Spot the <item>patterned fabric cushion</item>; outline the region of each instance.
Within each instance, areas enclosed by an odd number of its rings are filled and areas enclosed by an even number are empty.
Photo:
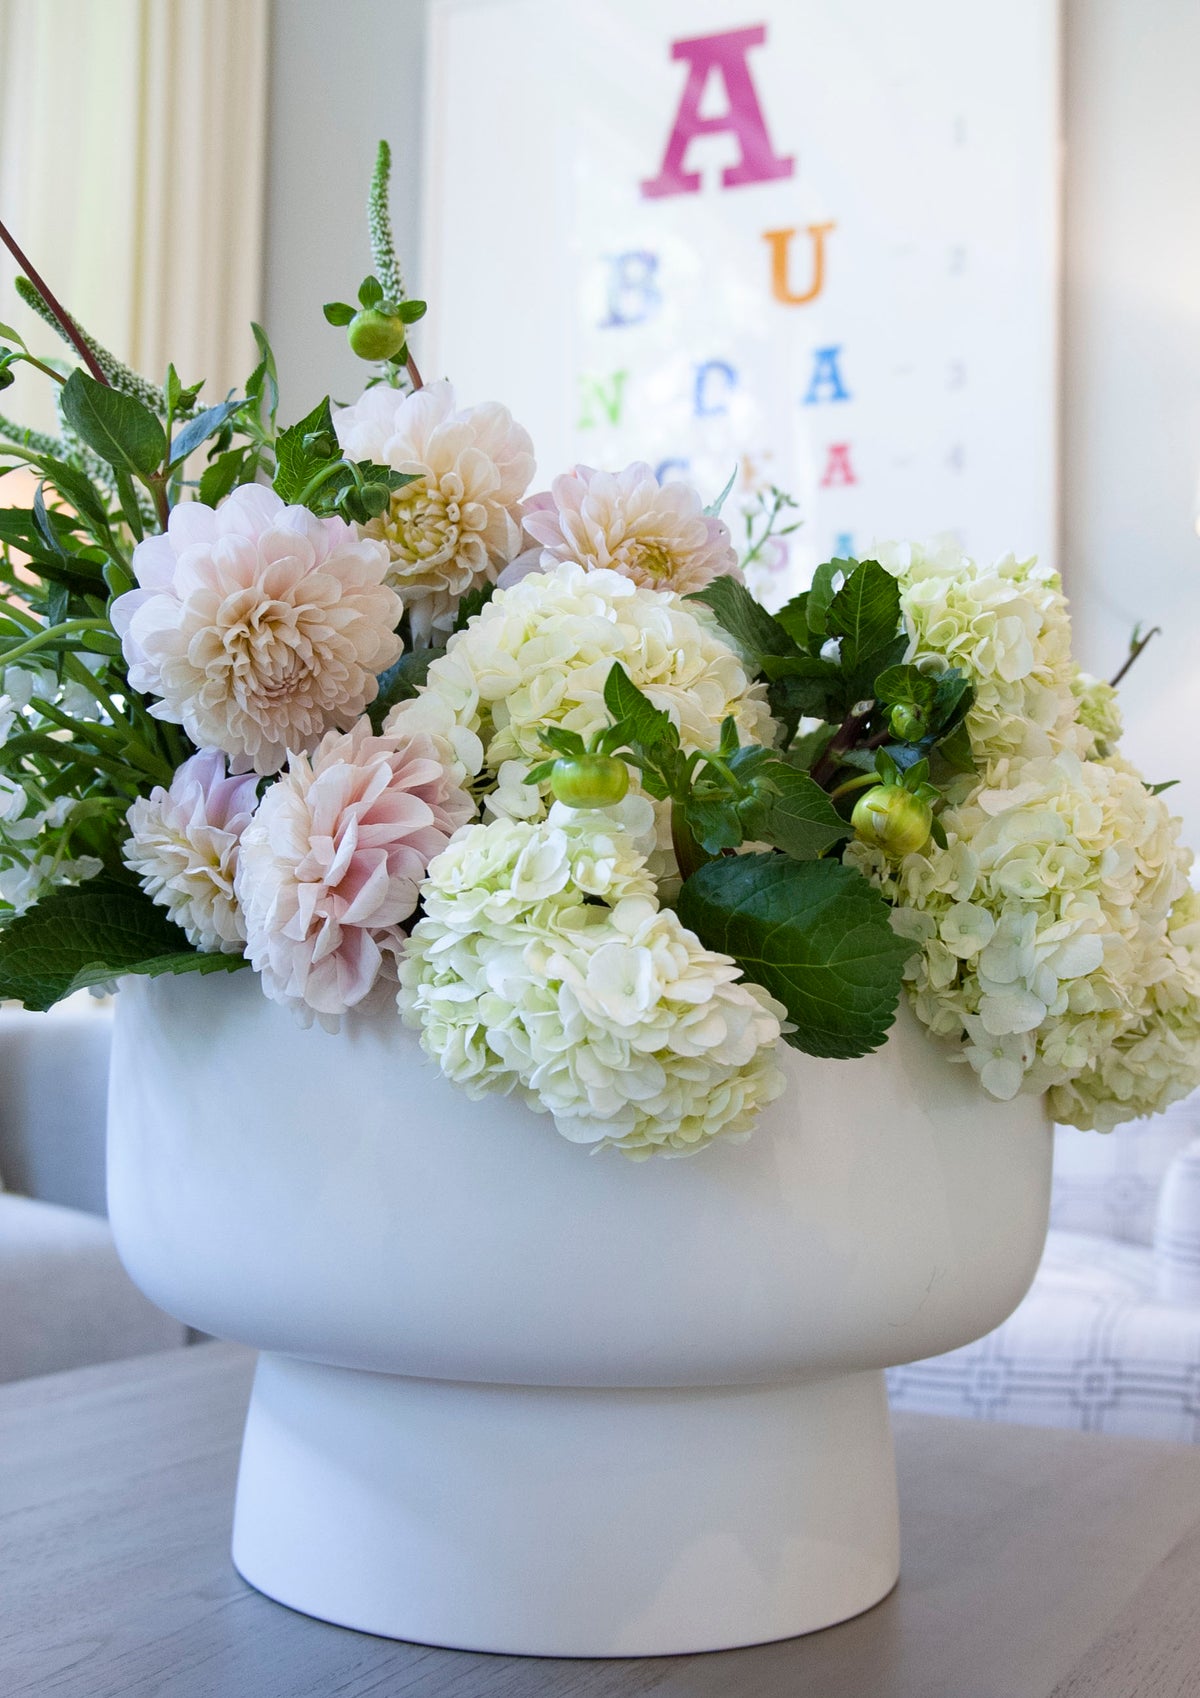
[[[986,1338],[946,1355],[893,1370],[888,1376],[890,1400],[895,1408],[1200,1443],[1200,1303],[1185,1307],[1160,1301],[1153,1250],[1103,1237],[1055,1230],[1050,1233],[1043,1261],[1029,1295],[1011,1318]],[[1118,1143],[1132,1129],[1128,1127],[1106,1142]]]
[[[1200,1305],[1200,1137],[1175,1157],[1165,1178],[1159,1200],[1154,1241],[1158,1294],[1165,1302]]]
[[[1160,1188],[1173,1158],[1200,1133],[1200,1097],[1200,1092],[1172,1107],[1165,1114],[1125,1124],[1109,1135],[1063,1127],[1056,1130],[1051,1225],[1066,1231],[1091,1234],[1147,1246],[1154,1242],[1155,1220]]]

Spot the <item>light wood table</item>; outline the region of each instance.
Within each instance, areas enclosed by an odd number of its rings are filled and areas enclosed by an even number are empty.
[[[904,1570],[897,1591],[865,1616],[805,1639],[706,1656],[603,1662],[520,1659],[441,1651],[354,1634],[295,1614],[253,1592],[233,1571],[226,1553],[238,1441],[254,1360],[243,1349],[211,1345],[0,1387],[0,1693],[5,1698],[439,1698],[884,1698],[1191,1698],[1200,1693],[1200,1449],[914,1416],[896,1419],[904,1538]]]

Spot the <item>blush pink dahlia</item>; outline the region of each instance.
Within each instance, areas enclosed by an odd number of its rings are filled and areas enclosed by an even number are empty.
[[[614,569],[643,587],[685,595],[700,589],[718,575],[741,576],[727,526],[718,518],[704,513],[698,493],[680,481],[659,484],[649,464],[637,462],[614,474],[580,466],[554,480],[549,499],[538,495],[527,504],[523,519],[525,533],[542,545],[541,568],[572,561],[589,569]]]
[[[206,748],[180,765],[168,790],[157,786],[148,797],[135,800],[126,817],[132,833],[123,853],[127,865],[135,872],[148,895],[167,911],[197,949],[208,952],[240,953],[246,933],[234,889],[241,836],[257,803],[257,779],[253,776],[229,777],[222,752]]]
[[[311,758],[293,754],[285,774],[268,790],[242,840],[237,890],[246,920],[247,952],[268,996],[329,1022],[363,1001],[382,974],[391,979],[405,924],[417,906],[418,889],[431,859],[444,848],[457,828],[475,816],[475,805],[449,774],[434,739],[424,735],[375,736],[364,718],[348,734],[328,733]]]
[[[492,403],[456,411],[452,385],[440,380],[404,397],[381,385],[367,391],[356,403],[334,415],[339,441],[349,458],[383,464],[417,479],[393,493],[388,512],[364,526],[365,534],[386,543],[391,561],[390,578],[410,615],[414,641],[425,646],[433,633],[452,629],[458,599],[471,588],[492,580],[521,548],[520,502],[535,469],[532,440],[504,406]]]
[[[139,587],[118,598],[111,611],[135,688],[161,698],[151,710],[156,717],[182,724],[196,744],[216,747],[230,757],[234,771],[279,771],[289,750],[309,750],[330,728],[349,728],[377,693],[376,675],[398,660],[403,646],[396,633],[403,607],[386,583],[387,551],[338,518],[318,518],[301,506],[287,506],[272,490],[250,485],[237,488],[216,510],[198,502],[181,503],[172,511],[166,532],[139,543],[132,559]]]

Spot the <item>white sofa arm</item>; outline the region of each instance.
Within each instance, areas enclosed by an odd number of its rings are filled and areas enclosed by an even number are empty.
[[[1200,1304],[1200,1137],[1196,1137],[1175,1157],[1167,1170],[1159,1197],[1153,1245],[1158,1296],[1164,1302],[1179,1304]]]
[[[85,1004],[65,1004],[49,1014],[34,1014],[13,1008],[0,1009],[0,1186],[45,1201],[103,1215],[105,1211],[105,1121],[111,1025],[110,1011]]]

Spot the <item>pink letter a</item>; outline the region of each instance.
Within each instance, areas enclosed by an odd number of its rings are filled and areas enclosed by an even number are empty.
[[[794,170],[795,158],[775,155],[746,58],[749,49],[765,43],[766,26],[760,25],[672,43],[672,58],[689,62],[688,75],[658,177],[641,182],[642,195],[651,199],[700,190],[701,175],[683,171],[685,156],[693,136],[732,131],[738,139],[742,156],[737,164],[722,171],[722,186],[729,187],[790,177]],[[714,70],[720,74],[729,102],[727,113],[703,118],[698,110],[709,75]]]

